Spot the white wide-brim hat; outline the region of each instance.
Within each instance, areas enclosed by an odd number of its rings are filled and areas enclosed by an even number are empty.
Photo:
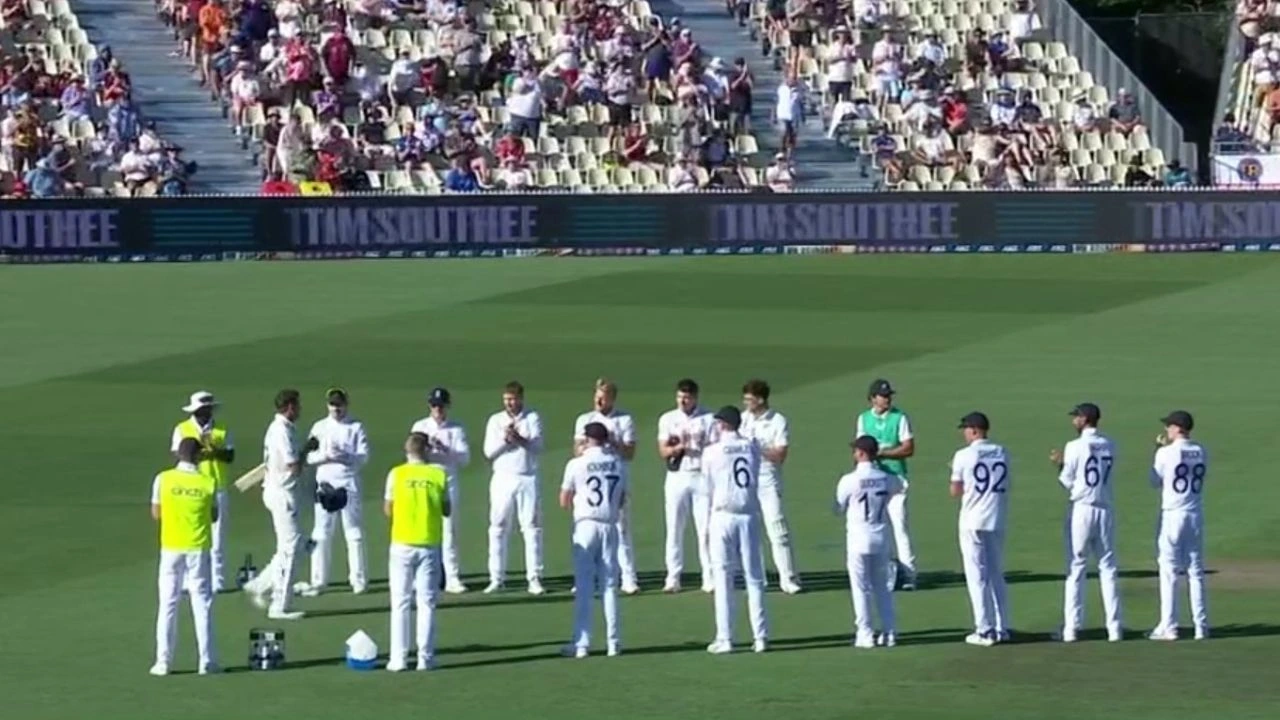
[[[181,409],[185,412],[192,413],[203,408],[211,408],[219,405],[212,393],[205,391],[198,391],[190,396],[189,403]]]

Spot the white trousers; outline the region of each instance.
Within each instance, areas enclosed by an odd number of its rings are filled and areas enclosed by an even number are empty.
[[[882,633],[896,633],[896,620],[893,596],[888,584],[887,571],[890,559],[886,547],[882,547],[878,552],[862,553],[849,546],[847,550],[847,566],[853,610],[855,631],[858,636],[865,636],[874,632],[871,617],[873,599]]]
[[[1003,564],[1004,533],[1000,531],[959,530],[959,543],[967,588],[972,608],[975,630],[979,633],[995,632],[1000,634],[1010,629],[1008,596]]]
[[[788,525],[783,512],[782,501],[782,490],[780,482],[775,480],[772,484],[760,484],[758,491],[762,519],[766,534],[771,544],[772,557],[781,582],[798,582],[794,568],[794,562]]]
[[[211,561],[211,581],[213,590],[215,594],[224,587],[225,549],[224,549],[227,513],[229,506],[229,497],[227,491],[223,489],[216,492],[215,501],[218,512],[218,518],[212,524],[210,557]],[[194,575],[188,572],[187,579],[188,584],[194,580]]]
[[[1192,619],[1195,629],[1199,632],[1208,631],[1207,601],[1203,557],[1203,517],[1200,513],[1177,511],[1162,512],[1157,542],[1160,596],[1160,629],[1171,630],[1178,627],[1177,579],[1180,573],[1186,572]]]
[[[460,494],[456,477],[450,476],[447,481],[447,491],[451,507],[451,513],[444,518],[443,529],[443,565],[446,582],[452,583],[461,581],[461,574],[458,543],[458,527],[457,523]]]
[[[574,598],[574,624],[571,642],[575,647],[586,649],[590,647],[590,633],[592,626],[592,606],[594,594],[583,589],[599,587],[601,592],[607,647],[612,648],[617,646],[619,638],[617,564],[619,545],[618,523],[610,523],[591,520],[576,520],[572,532],[572,551],[575,585],[579,589]]]
[[[618,536],[617,568],[622,578],[624,585],[638,585],[638,578],[634,555],[634,547],[631,530],[630,511],[625,507],[620,510],[619,519],[616,525]]]
[[[888,514],[894,535],[897,559],[912,576],[916,573],[916,559],[909,533],[907,501],[907,492],[902,492],[890,496],[887,505]]]
[[[741,569],[745,581],[748,609],[754,640],[765,640],[768,635],[768,626],[764,603],[765,595],[765,581],[759,523],[758,517],[752,515],[715,512],[710,515],[709,541],[714,583],[714,604],[717,641],[732,642],[733,612],[733,584],[737,569]]]
[[[666,546],[665,559],[668,578],[679,578],[684,568],[683,545],[685,528],[690,515],[692,514],[700,566],[704,584],[709,583],[713,561],[709,550],[708,537],[710,513],[709,495],[701,472],[668,472],[664,486],[665,508]]]
[[[184,588],[189,596],[197,643],[199,667],[204,668],[216,663],[216,655],[213,649],[212,600],[210,557],[208,550],[186,552],[161,550],[158,577],[158,595],[159,599],[156,626],[156,664],[171,664],[176,638],[178,610]]]
[[[319,503],[314,504],[314,524],[311,538],[314,543],[311,553],[310,585],[315,588],[325,588],[329,582],[329,569],[332,552],[332,539],[335,533],[335,528],[340,522],[347,549],[348,581],[353,589],[364,588],[367,584],[366,558],[363,541],[361,499],[358,483],[347,486],[348,500],[342,510],[334,513],[328,512]]]
[[[510,531],[514,514],[524,538],[526,578],[530,581],[539,580],[543,573],[542,533],[539,502],[538,477],[531,475],[504,475],[494,474],[490,482],[489,554],[489,573],[491,582],[504,582],[507,561],[507,537]]]
[[[434,612],[436,608],[441,556],[440,547],[412,546],[393,543],[389,546],[388,575],[390,602],[390,640],[389,663],[404,663],[410,649],[409,642],[410,616],[416,606],[416,624],[415,643],[418,663],[422,664],[434,656],[435,640]]]
[[[270,512],[276,540],[276,547],[270,562],[261,571],[262,580],[272,588],[271,610],[280,611],[288,608],[292,599],[292,581],[295,559],[302,540],[298,520],[298,503],[293,491],[267,487],[263,491],[263,504]]]
[[[1066,537],[1067,567],[1064,600],[1064,632],[1078,631],[1083,626],[1084,618],[1083,594],[1089,556],[1096,556],[1106,627],[1109,633],[1121,632],[1121,603],[1118,582],[1118,567],[1114,546],[1114,512],[1110,509],[1074,502],[1069,508],[1065,527]]]

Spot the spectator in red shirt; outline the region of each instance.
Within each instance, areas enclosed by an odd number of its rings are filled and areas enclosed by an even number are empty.
[[[350,76],[352,67],[355,57],[355,47],[352,41],[343,30],[339,30],[326,40],[320,51],[327,74],[334,80],[339,87],[345,85]]]
[[[966,133],[970,130],[969,107],[963,95],[956,88],[948,88],[948,92],[941,101],[942,118],[947,131],[954,137]]]
[[[513,159],[519,164],[523,164],[525,156],[525,148],[522,140],[514,131],[508,131],[504,137],[498,142],[495,148],[495,154],[499,161],[504,161],[508,159]]]
[[[299,190],[297,186],[287,180],[280,170],[275,170],[270,174],[269,178],[263,185],[261,189],[261,195],[295,195],[299,194]]]
[[[648,138],[641,123],[632,123],[627,127],[622,141],[623,155],[628,163],[645,163],[648,159]]]

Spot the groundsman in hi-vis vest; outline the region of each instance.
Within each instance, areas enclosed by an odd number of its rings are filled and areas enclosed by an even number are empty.
[[[915,446],[911,426],[907,415],[893,404],[894,389],[888,380],[878,379],[871,383],[868,393],[869,408],[859,415],[856,422],[855,437],[869,435],[877,440],[879,447],[877,463],[883,470],[901,477],[905,488],[909,485],[907,459],[914,455]],[[915,589],[917,576],[915,555],[910,541],[906,501],[907,495],[905,491],[890,498],[888,512],[893,529],[898,561],[903,569],[902,588],[908,590]]]

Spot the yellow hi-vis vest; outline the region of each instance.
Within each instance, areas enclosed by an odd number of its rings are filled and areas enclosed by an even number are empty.
[[[447,498],[445,470],[441,466],[419,463],[406,463],[391,469],[391,500],[393,504],[391,522],[391,542],[404,545],[430,547],[442,544],[443,531],[444,507]]]
[[[206,550],[211,547],[214,500],[216,487],[213,479],[200,473],[176,468],[162,472],[159,477],[160,529],[160,544],[162,550],[184,552]]]
[[[177,428],[182,438],[193,438],[201,441],[203,450],[221,450],[225,448],[227,432],[224,426],[215,421],[208,435],[207,441],[202,438],[202,432],[198,423],[191,417],[178,424]],[[214,479],[218,490],[224,490],[229,480],[229,463],[214,459],[204,459],[197,464],[198,471]]]

